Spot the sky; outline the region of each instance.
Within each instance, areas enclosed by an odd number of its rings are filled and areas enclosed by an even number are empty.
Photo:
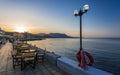
[[[118,0],[0,0],[0,26],[3,30],[12,32],[19,31],[24,31],[32,33],[63,33],[67,34],[71,36],[79,36],[80,26],[79,22],[80,22],[79,16],[74,16],[74,10],[78,10],[82,9],[85,4],[87,4],[91,7],[90,8],[87,13],[85,13],[82,17],[82,23],[83,37],[120,37],[120,1]]]

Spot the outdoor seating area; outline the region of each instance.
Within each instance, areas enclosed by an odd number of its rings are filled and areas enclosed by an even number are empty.
[[[24,50],[20,51],[14,44],[7,42],[9,43],[6,43],[0,50],[0,61],[1,59],[0,68],[0,75],[70,75],[65,73],[67,72],[65,72],[60,69],[55,65],[51,63],[45,58],[44,57],[44,52],[45,51],[41,52],[38,50],[36,50],[32,47],[28,45],[29,51],[26,51],[26,48],[24,53]],[[22,43],[25,45],[27,44]],[[20,48],[19,45],[18,47]]]
[[[20,41],[13,43],[13,50],[11,51],[13,62],[13,68],[15,69],[16,66],[20,66],[21,67],[21,71],[25,69],[23,68],[26,68],[28,66],[33,67],[31,68],[35,69],[37,61],[38,63],[38,61],[41,62],[39,61],[43,62],[44,60],[44,53],[43,53],[39,51],[39,52],[35,50],[36,49],[32,47],[26,43],[24,43]]]

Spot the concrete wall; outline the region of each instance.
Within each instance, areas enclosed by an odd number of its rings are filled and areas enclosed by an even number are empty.
[[[113,75],[113,74],[103,71],[102,70],[91,67],[87,67],[89,68],[86,70],[84,70],[79,67],[78,66],[78,62],[75,61],[65,57],[61,57],[59,58],[58,58],[57,62],[57,66],[62,70],[70,74],[71,75]]]

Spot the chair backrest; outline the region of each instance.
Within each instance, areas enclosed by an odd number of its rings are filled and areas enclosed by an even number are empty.
[[[26,50],[21,50],[21,53],[26,53],[30,52],[29,49],[24,49]]]
[[[34,52],[26,52],[21,54],[23,55],[21,56],[26,57],[35,57],[36,53]]]

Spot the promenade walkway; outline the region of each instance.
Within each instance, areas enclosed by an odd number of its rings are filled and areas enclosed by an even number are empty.
[[[39,63],[37,64],[35,69],[34,69],[30,67],[29,66],[22,71],[21,72],[21,68],[19,67],[15,67],[17,68],[13,69],[12,60],[11,51],[13,48],[12,49],[12,44],[8,42],[8,43],[5,44],[0,50],[0,75],[69,75],[67,74],[58,68],[54,65],[50,63],[46,60],[43,64],[41,63]]]

